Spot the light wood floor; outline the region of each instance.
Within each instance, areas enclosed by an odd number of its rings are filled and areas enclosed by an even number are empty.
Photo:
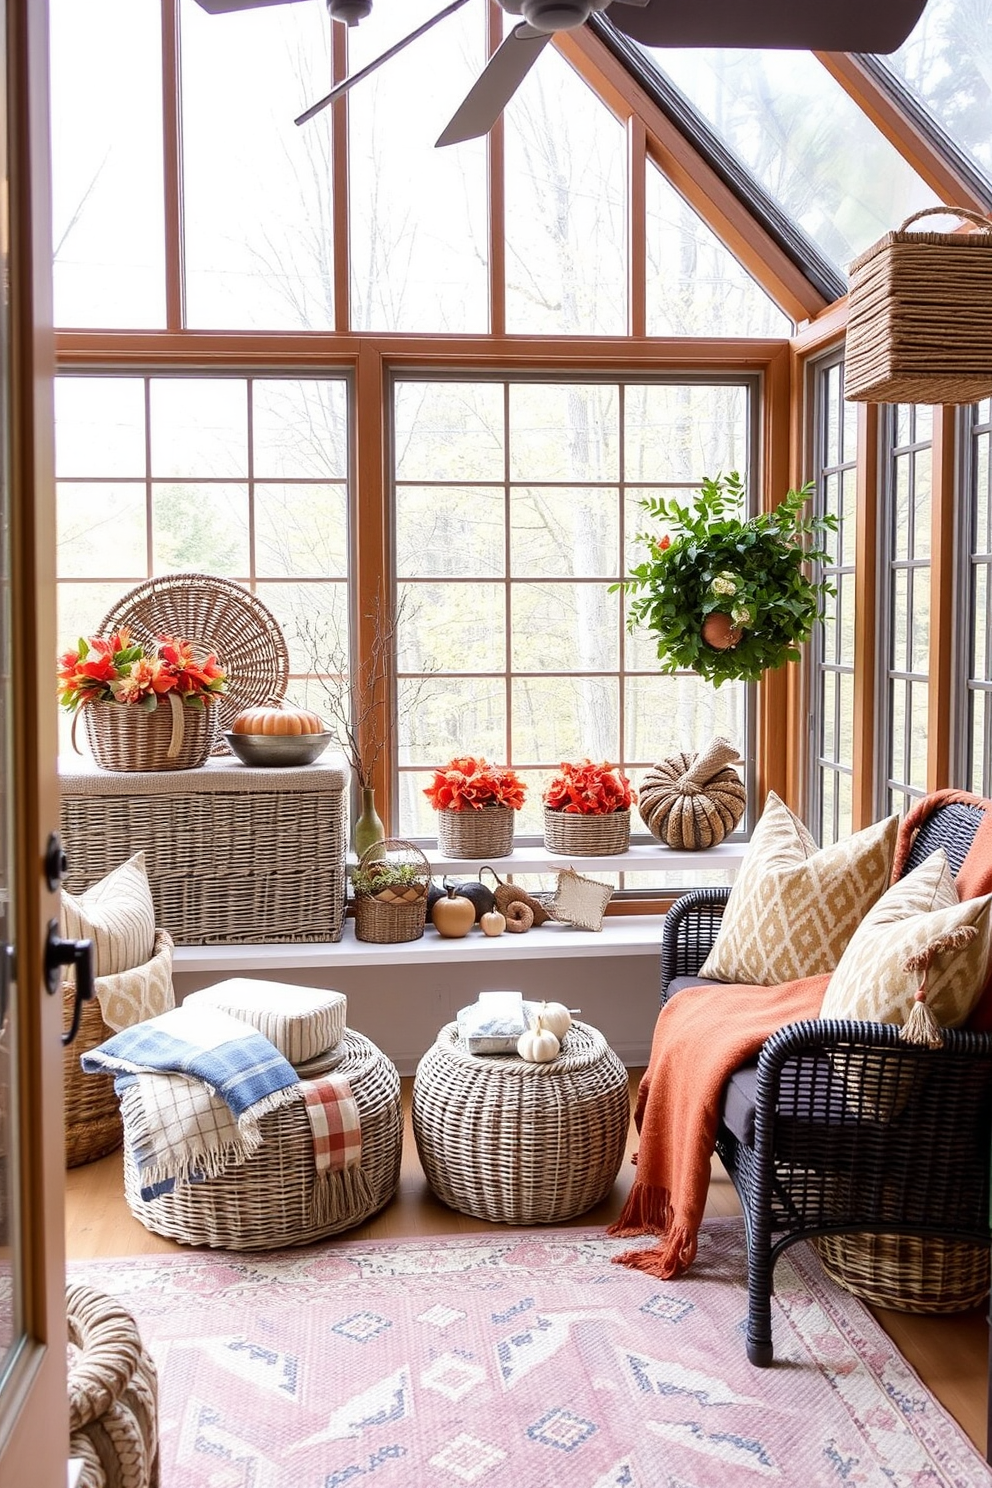
[[[877,1318],[929,1388],[982,1452],[986,1442],[988,1329],[983,1310],[947,1317],[919,1316],[877,1310]],[[124,1200],[120,1152],[94,1163],[70,1170],[66,1174],[67,1254],[70,1259],[113,1258],[182,1250],[176,1243],[150,1233],[131,1215]],[[486,1222],[453,1212],[438,1202],[429,1191],[418,1161],[410,1123],[410,1079],[402,1081],[406,1123],[401,1181],[398,1195],[378,1216],[342,1237],[350,1241],[482,1232],[491,1227]],[[610,1223],[620,1212],[634,1174],[631,1163],[625,1161],[610,1199],[573,1222],[573,1227],[592,1228]],[[732,1215],[741,1212],[733,1188],[719,1162],[715,1158],[706,1211],[708,1216]],[[628,1141],[628,1157],[636,1150],[636,1135],[632,1126]],[[641,1072],[631,1071],[632,1096]]]

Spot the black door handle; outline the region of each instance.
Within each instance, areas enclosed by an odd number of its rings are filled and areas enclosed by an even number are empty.
[[[53,996],[57,993],[61,984],[60,969],[68,965],[75,969],[75,996],[71,1027],[62,1034],[62,1045],[71,1044],[78,1032],[83,1003],[92,999],[95,992],[92,947],[92,940],[73,940],[60,937],[58,920],[52,918],[49,923],[44,956],[44,974],[47,991]]]

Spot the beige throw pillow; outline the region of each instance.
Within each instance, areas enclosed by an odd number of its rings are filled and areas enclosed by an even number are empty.
[[[899,821],[896,815],[819,851],[806,827],[774,792],[770,792],[724,912],[716,940],[699,975],[728,983],[774,985],[802,977],[833,972],[859,923],[887,888],[890,880]]]
[[[992,945],[992,895],[960,901],[942,848],[890,888],[874,907],[853,936],[827,986],[820,1014],[822,1018],[856,1019],[901,1024],[906,1021],[924,972],[905,968],[909,958],[931,959],[926,975],[927,1005],[941,1027],[957,1027],[964,1023],[977,1002],[985,982]],[[970,926],[977,934],[954,935]]]
[[[155,937],[155,911],[147,874],[144,852],[140,852],[78,896],[61,891],[61,934],[70,939],[92,939],[94,951],[94,972],[97,977],[106,977],[144,965],[153,956]]]

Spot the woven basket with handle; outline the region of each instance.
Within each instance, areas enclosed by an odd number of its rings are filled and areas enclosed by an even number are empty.
[[[851,262],[844,379],[844,396],[850,401],[960,404],[973,403],[992,392],[992,219],[962,207],[934,207],[917,212]],[[973,224],[980,230],[970,233],[905,231],[917,220],[932,215],[953,215]]]
[[[212,702],[201,708],[185,707],[174,693],[168,693],[153,709],[96,699],[82,707],[89,744],[96,763],[104,770],[134,772],[192,769],[203,765],[210,754],[217,737],[218,708]],[[73,724],[73,744],[79,715],[77,711]]]
[[[737,747],[725,739],[717,736],[702,752],[677,754],[652,767],[639,786],[638,808],[643,821],[652,835],[672,848],[680,850],[702,850],[718,844],[735,828],[743,816],[746,804],[745,787],[730,762],[738,758]]]

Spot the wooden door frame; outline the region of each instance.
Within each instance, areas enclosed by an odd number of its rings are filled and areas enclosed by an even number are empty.
[[[54,669],[55,572],[52,397],[54,358],[52,326],[48,89],[48,7],[44,0],[6,0],[8,116],[8,204],[10,332],[10,432],[13,709],[11,744],[17,790],[11,806],[15,828],[14,874],[18,890],[14,924],[17,964],[17,1111],[21,1141],[18,1179],[24,1276],[24,1343],[11,1368],[0,1426],[0,1465],[5,1482],[52,1488],[65,1483],[68,1445],[64,1247],[64,1140],[62,1102],[61,998],[44,995],[41,970],[47,920],[58,912],[57,898],[45,886],[43,866],[48,833],[58,824],[57,739]]]

